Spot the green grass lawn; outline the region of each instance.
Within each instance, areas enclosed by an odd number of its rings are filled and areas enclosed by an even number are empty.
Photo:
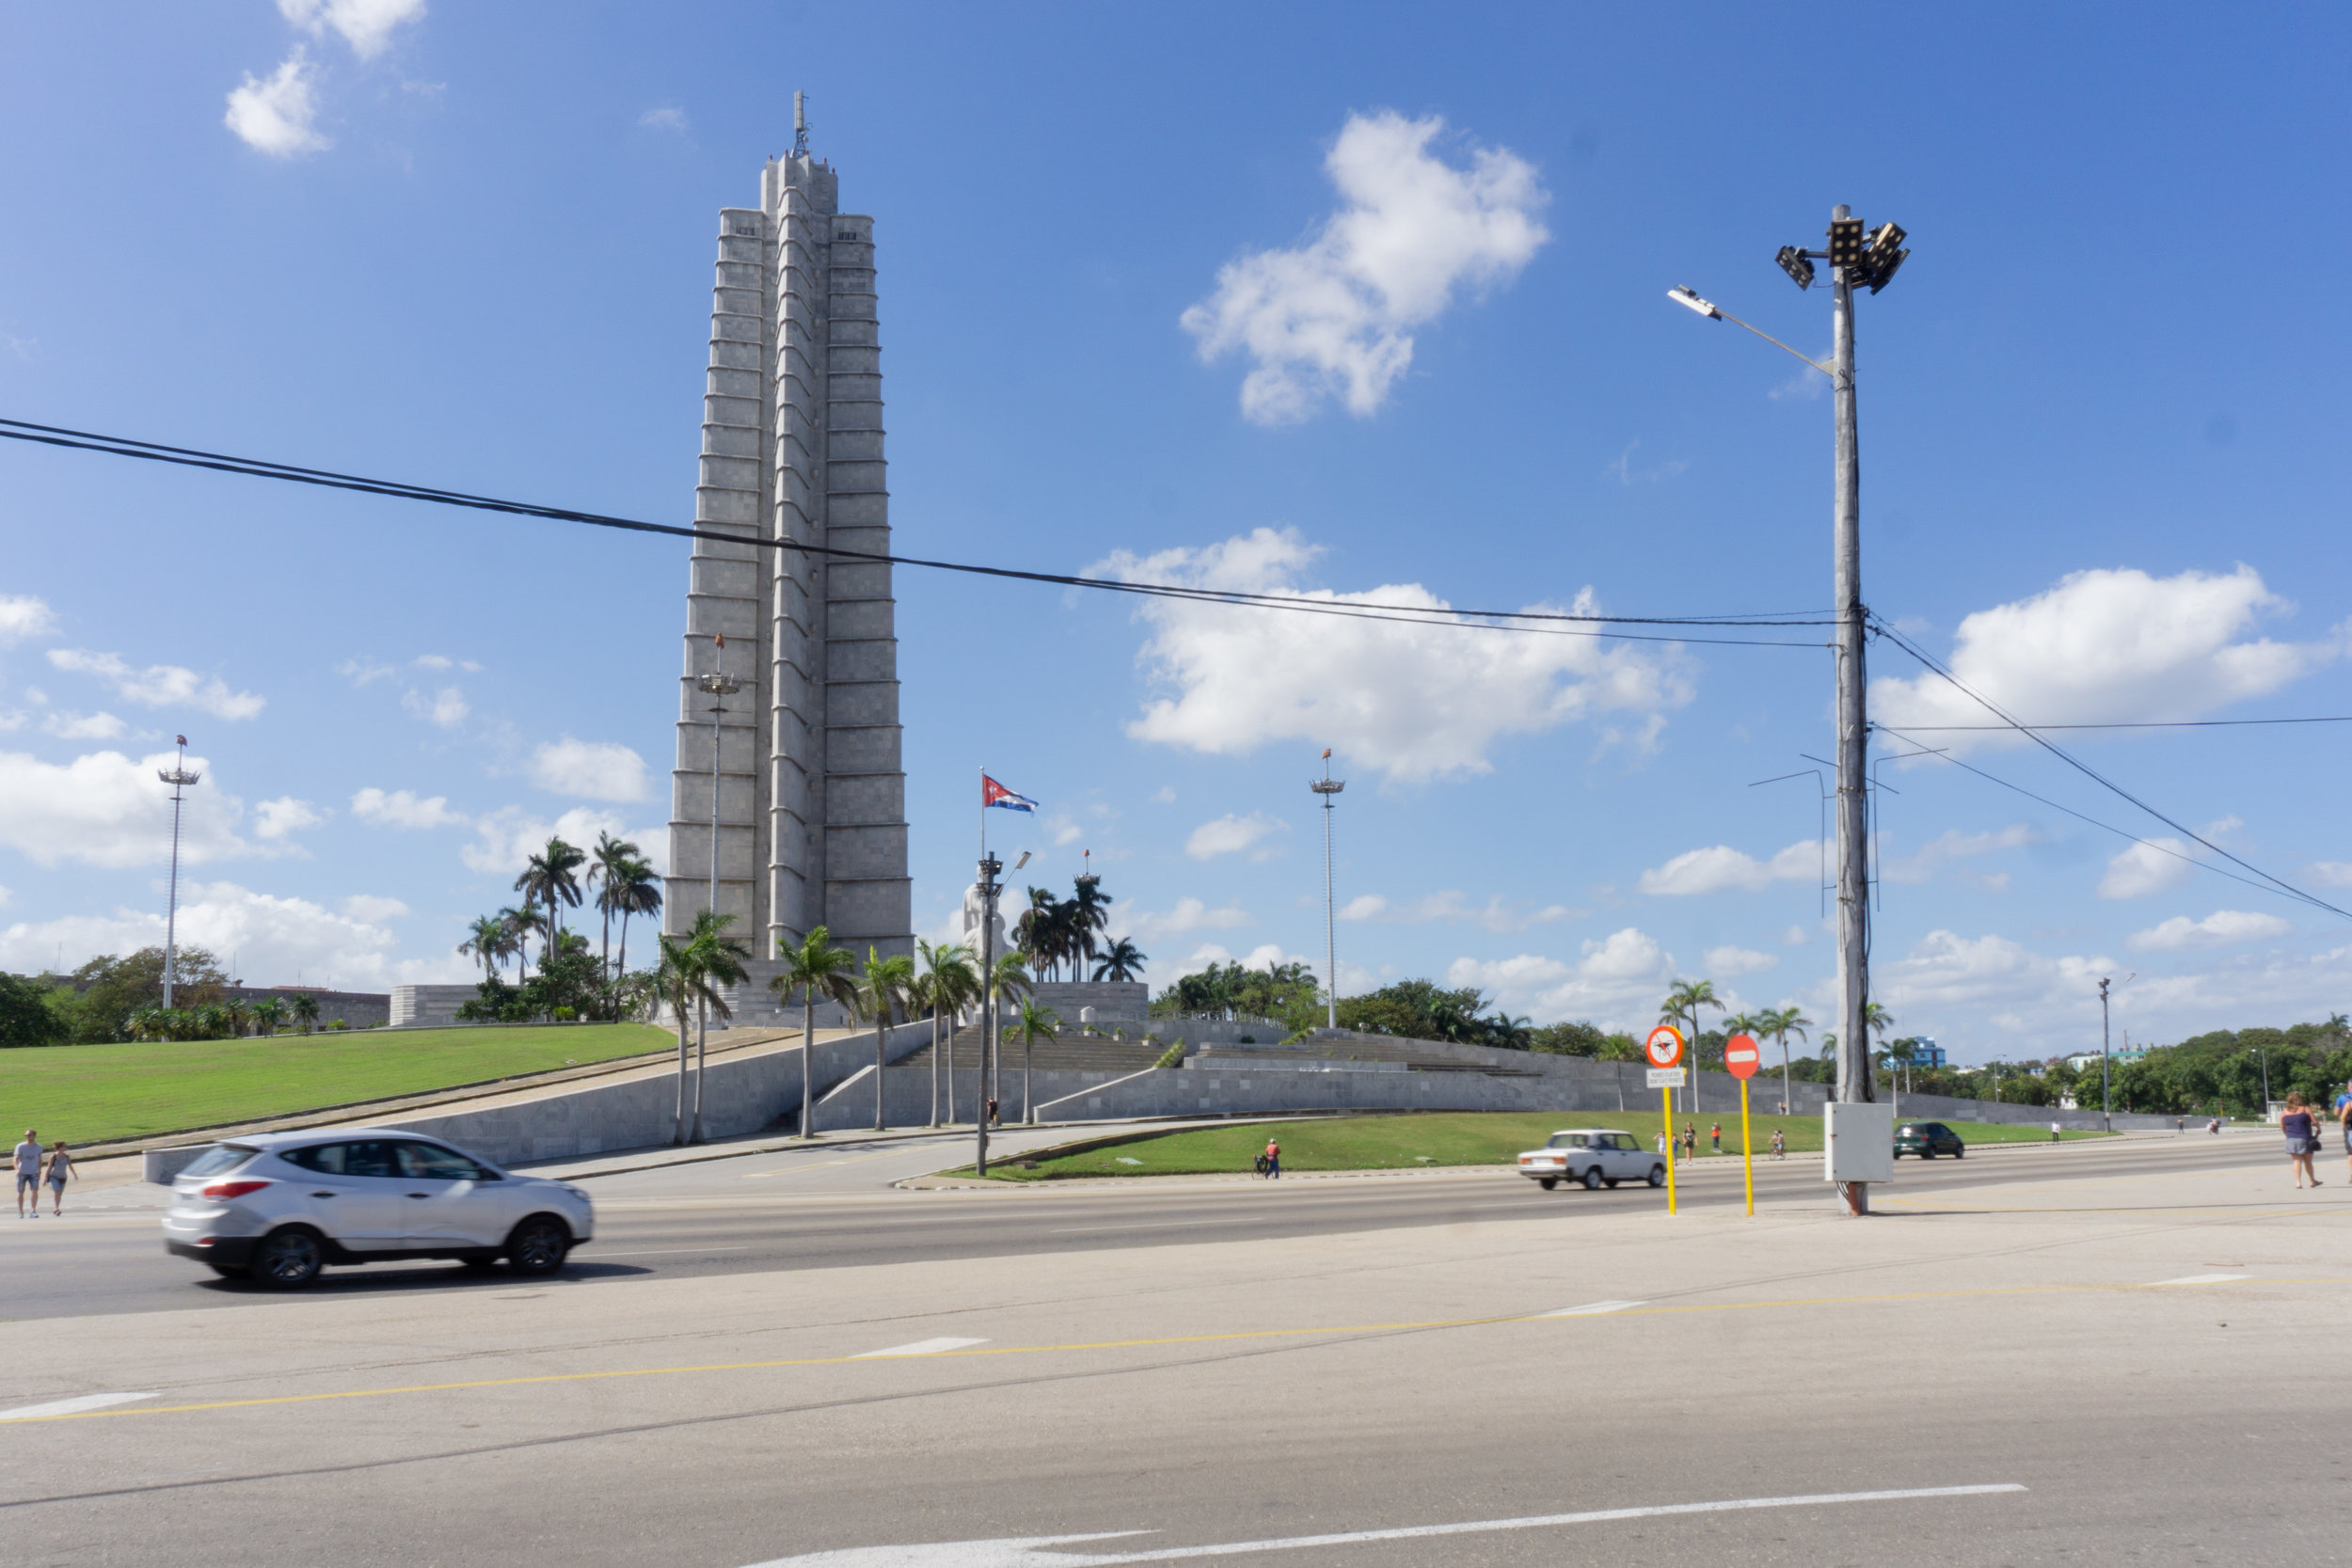
[[[1271,1134],[1280,1141],[1284,1170],[1381,1169],[1433,1165],[1507,1164],[1563,1127],[1597,1127],[1633,1132],[1650,1148],[1661,1125],[1654,1110],[1645,1116],[1636,1113],[1459,1113],[1337,1118],[1286,1123],[1241,1123],[1142,1135],[1127,1141],[1038,1161],[1035,1170],[992,1164],[991,1176],[1015,1181],[1095,1177],[1247,1172]],[[1790,1155],[1821,1150],[1821,1125],[1819,1117],[1753,1116],[1751,1125],[1759,1157],[1769,1150],[1772,1132],[1782,1130]],[[1947,1122],[1967,1143],[2048,1140],[2047,1127]],[[1701,1163],[1740,1153],[1738,1117],[1723,1117],[1723,1155],[1712,1154],[1708,1133],[1717,1117],[1676,1117],[1675,1128],[1692,1122],[1698,1130]],[[2069,1139],[2100,1134],[2068,1132]]]
[[[0,1050],[0,1121],[12,1140],[30,1126],[46,1141],[61,1137],[76,1144],[122,1140],[182,1129],[267,1118],[336,1104],[398,1096],[660,1050],[675,1039],[661,1029],[641,1023],[415,1031],[339,1031],[204,1042],[144,1042]]]

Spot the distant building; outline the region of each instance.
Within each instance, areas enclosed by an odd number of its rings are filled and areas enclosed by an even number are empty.
[[[2124,1047],[2108,1052],[2107,1059],[2111,1066],[2140,1061],[2146,1056],[2148,1047]],[[2098,1052],[2073,1055],[2067,1058],[2068,1065],[2078,1072],[2099,1066],[2102,1058]]]
[[[1930,1069],[1943,1069],[1948,1065],[1947,1053],[1932,1037],[1922,1037],[1915,1038],[1912,1060],[1915,1067]]]
[[[319,1014],[312,1027],[319,1028],[340,1020],[347,1029],[381,1026],[389,1022],[391,999],[389,993],[351,992],[297,985],[269,987],[225,986],[221,988],[221,999],[250,1003],[270,998],[288,1005],[295,995],[308,995],[318,1004]],[[294,1027],[291,1012],[283,1028]]]

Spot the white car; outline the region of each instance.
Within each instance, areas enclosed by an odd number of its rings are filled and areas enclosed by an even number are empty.
[[[250,1135],[212,1145],[174,1179],[172,1198],[162,1223],[167,1251],[203,1261],[217,1274],[278,1288],[306,1286],[325,1265],[419,1259],[452,1259],[485,1268],[501,1258],[516,1272],[539,1275],[562,1269],[570,1248],[593,1236],[594,1212],[588,1193],[567,1183],[513,1174],[441,1143],[395,1130],[362,1129]]]
[[[1662,1187],[1668,1180],[1664,1158],[1644,1148],[1632,1133],[1612,1129],[1572,1129],[1554,1132],[1543,1148],[1519,1154],[1518,1171],[1547,1190],[1555,1189],[1563,1180],[1580,1183],[1586,1188],[1615,1187],[1623,1180],[1645,1180],[1651,1187]]]

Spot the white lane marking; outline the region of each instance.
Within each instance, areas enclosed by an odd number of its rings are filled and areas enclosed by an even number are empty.
[[[157,1397],[151,1392],[124,1392],[90,1395],[13,1408],[0,1411],[0,1420],[11,1420],[72,1415]]]
[[[931,1355],[967,1348],[988,1342],[985,1338],[946,1337],[932,1338],[859,1354],[850,1358],[876,1358]]]
[[[611,1252],[599,1250],[590,1255],[592,1259],[687,1254],[739,1250],[748,1250],[748,1244],[693,1248],[678,1248]]]
[[[2185,1276],[2155,1282],[2156,1286],[2203,1285],[2243,1281],[2253,1277],[2243,1274],[2217,1273]]]
[[[1621,1521],[1643,1518],[1765,1509],[1963,1497],[2026,1492],[2021,1483],[1988,1484],[1753,1498],[1629,1508],[1188,1546],[1169,1546],[1106,1555],[1038,1550],[1060,1543],[1130,1538],[1145,1531],[971,1541],[838,1549],[768,1560],[752,1568],[1089,1568],[1397,1540]]]
[[[1561,1318],[1589,1315],[1601,1315],[1622,1311],[1646,1305],[1643,1300],[1603,1300],[1536,1315],[1540,1318]]]
[[[1231,1224],[1235,1222],[1229,1218],[1188,1221],[1159,1221],[1130,1224],[1050,1228],[1048,1234],[1171,1228]]]

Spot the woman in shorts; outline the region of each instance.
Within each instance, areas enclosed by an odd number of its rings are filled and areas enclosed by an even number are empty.
[[[47,1159],[45,1169],[46,1181],[53,1197],[53,1217],[61,1217],[62,1206],[62,1196],[66,1182],[73,1175],[73,1162],[69,1152],[67,1142],[61,1139],[56,1141]]]
[[[2320,1186],[2312,1163],[2317,1147],[2316,1119],[2309,1110],[2300,1093],[2290,1093],[2280,1124],[2295,1178],[2295,1185],[2300,1190],[2308,1178],[2311,1187]]]

